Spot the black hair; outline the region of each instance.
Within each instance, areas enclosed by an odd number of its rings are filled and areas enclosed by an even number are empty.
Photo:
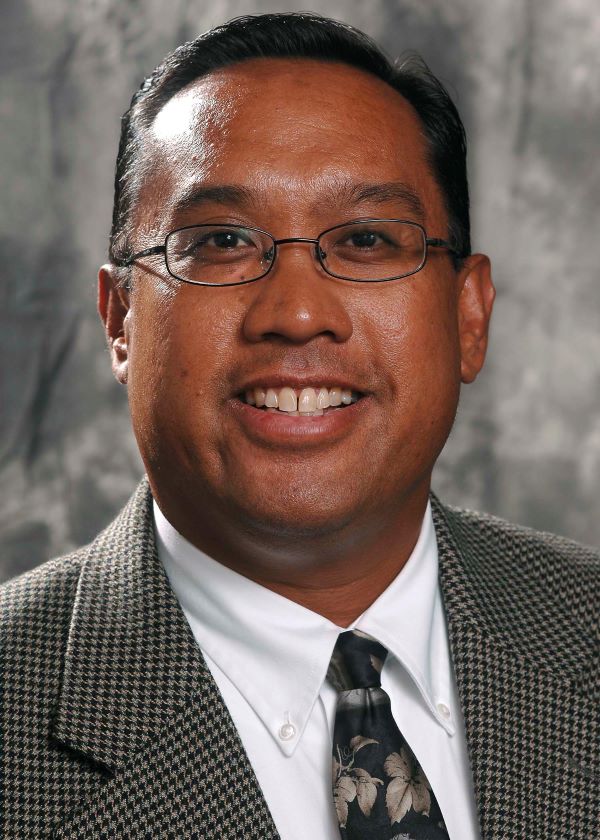
[[[448,235],[457,253],[463,257],[470,253],[469,197],[466,164],[466,138],[463,123],[447,91],[418,55],[411,54],[401,61],[392,62],[371,38],[349,25],[312,13],[279,13],[238,17],[175,49],[143,82],[122,119],[121,134],[116,166],[112,227],[110,237],[110,259],[129,256],[131,213],[143,174],[139,165],[144,134],[165,103],[190,83],[218,69],[255,58],[305,58],[330,62],[340,62],[367,72],[386,82],[412,105],[420,119],[428,145],[429,164],[443,194],[449,221]]]

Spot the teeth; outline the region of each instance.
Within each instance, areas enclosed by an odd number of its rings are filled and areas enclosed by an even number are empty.
[[[287,412],[296,412],[299,408],[297,397],[293,389],[289,387],[284,387],[279,391],[278,400],[278,406],[279,410]],[[300,410],[307,410],[303,408]]]
[[[336,407],[342,404],[342,389],[338,387],[334,387],[330,389],[329,393],[330,407]]]
[[[269,389],[266,391],[265,404],[267,408],[278,408],[278,397],[277,392],[273,389]]]
[[[317,408],[317,395],[314,388],[304,388],[301,392],[298,401],[298,411],[304,413],[314,412]]]
[[[359,395],[350,390],[335,386],[331,388],[322,387],[318,389],[307,387],[298,392],[287,386],[280,389],[268,388],[256,388],[245,392],[245,399],[247,404],[273,411],[280,410],[291,416],[321,416],[324,410],[331,407],[335,408],[352,404],[359,399]]]
[[[317,409],[323,409],[330,407],[329,389],[323,387],[319,391],[317,397]]]

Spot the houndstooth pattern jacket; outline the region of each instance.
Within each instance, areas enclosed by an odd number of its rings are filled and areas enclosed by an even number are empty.
[[[150,492],[145,480],[119,517],[91,545],[9,582],[1,588],[2,742],[2,837],[11,840],[96,838],[232,840],[271,840],[279,836],[233,723],[159,563],[155,547]],[[440,563],[440,575],[483,840],[588,840],[599,836],[598,607],[599,553],[563,539],[513,526],[494,518],[444,507],[432,496]]]

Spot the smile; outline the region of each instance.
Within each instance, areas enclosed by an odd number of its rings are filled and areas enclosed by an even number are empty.
[[[241,401],[251,406],[269,412],[276,412],[292,416],[317,417],[356,403],[361,397],[360,393],[340,386],[326,387],[305,387],[301,389],[296,389],[289,386],[279,388],[260,386],[245,391],[240,397]]]
[[[328,446],[342,440],[355,429],[363,426],[360,420],[366,418],[374,403],[370,392],[359,390],[349,381],[336,382],[333,377],[319,383],[316,375],[312,381],[287,380],[278,374],[249,381],[228,402],[229,409],[246,436],[259,446],[304,448]]]

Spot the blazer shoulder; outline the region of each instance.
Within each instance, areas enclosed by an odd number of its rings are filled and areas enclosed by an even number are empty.
[[[28,661],[37,652],[43,655],[49,654],[48,646],[53,639],[63,638],[69,625],[77,584],[86,553],[85,547],[67,555],[49,560],[37,567],[0,585],[0,631],[5,642],[15,653],[19,651],[23,655],[25,647]]]
[[[494,515],[469,509],[440,504],[440,506],[452,524],[464,534],[472,533],[475,538],[483,538],[491,541],[499,547],[510,548],[511,554],[523,552],[527,554],[540,553],[560,564],[565,563],[589,570],[591,574],[600,574],[600,549],[551,532],[538,530],[510,522]]]
[[[438,509],[464,559],[464,563],[472,577],[478,578],[497,597],[497,592],[510,590],[524,606],[535,603],[539,609],[545,605],[556,604],[563,614],[574,616],[587,628],[597,625],[600,600],[600,550],[558,535],[511,523],[493,515],[441,504],[436,500]]]

